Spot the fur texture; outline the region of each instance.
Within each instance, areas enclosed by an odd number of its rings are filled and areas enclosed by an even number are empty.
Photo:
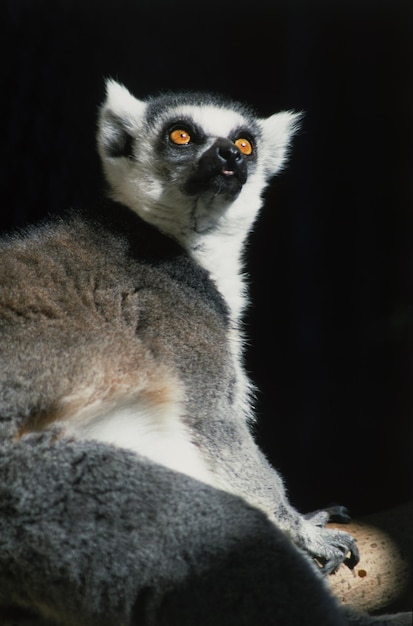
[[[348,622],[324,587],[315,558],[325,573],[334,572],[343,562],[352,567],[359,559],[355,542],[346,532],[324,528],[329,511],[303,516],[289,504],[282,480],[256,445],[251,432],[251,386],[243,369],[240,319],[245,302],[242,263],[243,243],[258,214],[263,188],[283,164],[298,116],[286,112],[260,120],[246,107],[215,97],[196,94],[166,94],[144,102],[134,98],[125,88],[109,80],[107,98],[99,113],[98,145],[112,200],[4,240],[0,245],[0,411],[2,442],[0,532],[0,600],[30,610],[40,619],[66,625],[93,625],[254,624],[339,626]]]

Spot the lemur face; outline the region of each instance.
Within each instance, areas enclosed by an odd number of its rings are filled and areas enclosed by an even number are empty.
[[[248,122],[240,117],[238,127],[235,122],[233,113],[228,116],[227,125],[223,123],[226,116],[218,109],[209,108],[209,124],[202,123],[204,110],[194,106],[173,113],[161,129],[156,146],[165,165],[165,170],[169,171],[172,179],[181,189],[184,194],[194,197],[199,197],[203,195],[221,196],[228,201],[234,200],[246,182],[249,174],[255,169],[256,157],[256,148],[260,131],[252,121]]]
[[[228,209],[241,193],[244,187],[252,181],[252,176],[256,168],[261,130],[247,110],[229,109],[219,103],[203,104],[202,96],[191,94],[191,101],[177,104],[173,100],[167,103],[164,96],[162,115],[155,117],[154,125],[157,135],[155,144],[156,162],[162,168],[161,175],[164,182],[164,191],[160,199],[177,208],[175,214],[184,217],[185,225],[199,234],[209,232],[218,226],[222,217],[228,214]],[[147,117],[151,120],[151,106]],[[159,111],[159,101],[155,108]]]
[[[234,201],[238,207],[245,196],[245,206],[237,211],[238,219],[252,222],[258,209],[248,199],[252,193],[259,198],[268,178],[280,168],[297,116],[290,113],[282,113],[263,120],[258,119],[247,107],[218,98],[194,93],[169,94],[143,101],[137,100],[121,85],[109,80],[106,100],[101,111],[98,139],[100,154],[113,197],[133,209],[142,217],[164,231],[182,238],[191,232],[201,234],[219,228],[224,218],[228,220]]]

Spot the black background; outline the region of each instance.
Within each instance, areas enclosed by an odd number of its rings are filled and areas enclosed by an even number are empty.
[[[291,499],[302,510],[337,501],[347,504],[355,513],[377,510],[406,501],[412,496],[413,320],[412,272],[413,214],[413,3],[409,0],[310,1],[167,2],[60,0],[1,0],[1,140],[0,144],[1,228],[6,230],[32,222],[69,206],[93,202],[102,185],[95,147],[96,110],[104,95],[104,77],[111,76],[122,82],[139,98],[164,89],[197,89],[218,91],[253,105],[262,117],[286,108],[305,112],[302,128],[294,143],[290,166],[270,185],[261,218],[249,241],[248,260],[252,303],[246,320],[250,342],[247,352],[247,367],[259,389],[257,438],[275,465],[286,477]]]

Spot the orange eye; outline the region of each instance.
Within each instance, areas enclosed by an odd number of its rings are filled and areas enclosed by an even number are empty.
[[[239,138],[234,142],[242,154],[247,155],[251,155],[253,151],[253,148],[251,142],[244,138]]]
[[[169,136],[170,140],[174,143],[178,145],[184,145],[188,144],[191,140],[191,138],[190,134],[186,131],[178,128],[172,131]]]

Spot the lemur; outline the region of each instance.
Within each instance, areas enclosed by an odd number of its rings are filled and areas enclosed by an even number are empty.
[[[354,566],[358,558],[356,543],[346,532],[324,528],[329,511],[309,518],[298,513],[287,500],[282,480],[255,443],[252,431],[251,385],[243,367],[241,316],[247,300],[243,276],[242,249],[259,211],[264,187],[282,167],[300,115],[285,111],[261,120],[244,105],[206,94],[164,94],[141,102],[123,86],[109,79],[99,119],[98,147],[112,200],[92,210],[68,215],[0,243],[1,298],[0,303],[0,413],[17,426],[18,436],[60,424],[64,436],[97,440],[129,449],[211,485],[240,496],[263,511],[308,555],[322,559],[324,572],[334,572],[343,561]]]

